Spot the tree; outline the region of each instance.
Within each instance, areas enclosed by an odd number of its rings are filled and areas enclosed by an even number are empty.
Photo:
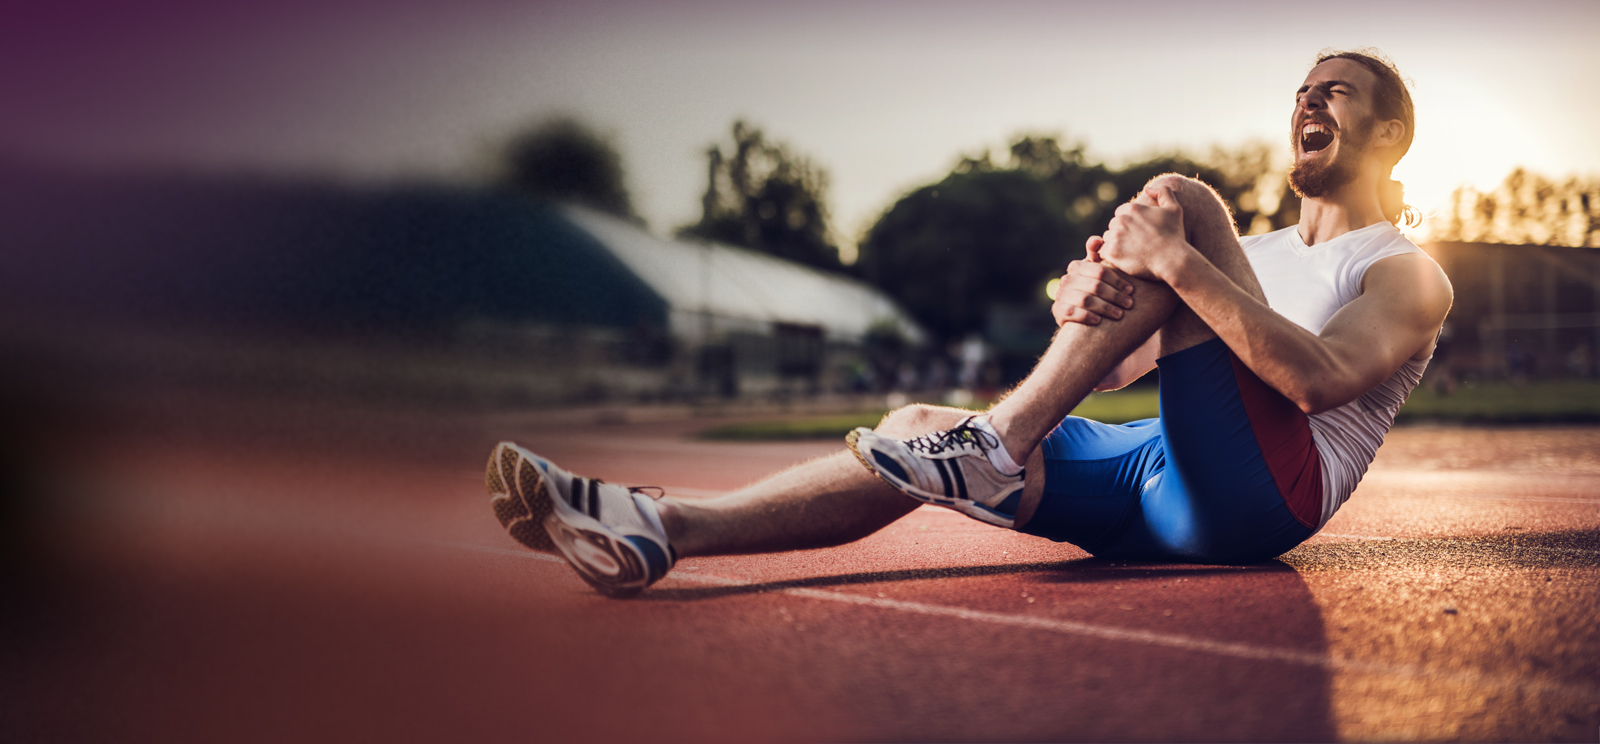
[[[1297,220],[1297,211],[1290,211],[1298,201],[1288,190],[1283,175],[1272,170],[1272,147],[1259,141],[1236,148],[1215,147],[1201,160],[1179,152],[1158,155],[1117,170],[1088,160],[1081,142],[1063,146],[1058,135],[1026,134],[1014,139],[1009,148],[1009,161],[1005,168],[1029,173],[1055,189],[1075,224],[1090,234],[1102,233],[1117,206],[1133,198],[1146,183],[1157,175],[1172,172],[1196,178],[1212,186],[1228,204],[1241,234],[1280,228]],[[960,159],[956,172],[998,169],[988,152]],[[1296,219],[1282,220],[1292,214]]]
[[[871,229],[860,248],[856,271],[891,295],[937,335],[950,340],[984,328],[992,304],[1045,304],[1044,287],[1049,278],[1060,274],[1072,260],[1083,257],[1084,233],[1070,220],[1055,188],[1025,170],[974,167],[954,172],[940,182],[917,189],[894,204]]]
[[[1468,186],[1457,188],[1443,214],[1431,220],[1434,239],[1448,241],[1600,247],[1600,181],[1572,178],[1560,183],[1519,168],[1511,173],[1494,192],[1482,193]]]
[[[620,157],[611,143],[573,118],[556,118],[512,138],[504,148],[502,185],[541,200],[574,202],[630,219],[638,221],[625,186]]]
[[[827,173],[782,143],[769,141],[761,130],[741,120],[732,126],[733,146],[727,157],[717,144],[708,148],[708,187],[702,199],[702,217],[698,223],[680,228],[677,234],[743,246],[815,267],[834,270],[841,269],[837,247],[830,241],[824,202],[827,188]]]
[[[871,229],[859,249],[857,272],[886,291],[936,333],[948,339],[988,328],[990,312],[999,306],[1045,305],[1044,284],[1064,271],[1069,262],[1083,256],[1086,236],[1103,233],[1117,206],[1131,199],[1151,178],[1169,171],[1194,176],[1212,185],[1229,204],[1241,231],[1276,227],[1288,203],[1278,198],[1282,177],[1271,172],[1271,150],[1266,144],[1253,144],[1234,150],[1214,149],[1206,163],[1178,154],[1155,157],[1119,170],[1089,160],[1081,143],[1066,143],[1057,135],[1027,134],[1013,139],[1001,164],[988,152],[961,158],[950,175],[938,183],[917,189],[894,204]],[[1039,308],[1048,330],[1048,313]]]
[[[1132,198],[1153,178],[1164,173],[1174,173],[1195,178],[1211,186],[1228,205],[1240,233],[1260,232],[1284,226],[1273,221],[1273,217],[1282,211],[1283,197],[1279,196],[1277,207],[1269,212],[1263,208],[1262,193],[1277,190],[1278,184],[1271,174],[1271,151],[1265,144],[1253,144],[1234,150],[1214,147],[1206,160],[1197,160],[1183,153],[1159,155],[1111,173],[1111,179],[1117,194],[1090,218],[1101,230],[1111,219],[1116,206]],[[1257,217],[1263,218],[1266,222],[1258,223]]]

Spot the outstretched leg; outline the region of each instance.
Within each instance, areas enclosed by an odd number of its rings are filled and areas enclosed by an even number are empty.
[[[840,545],[865,537],[913,511],[920,505],[866,471],[847,450],[791,467],[730,494],[711,499],[663,498],[657,503],[671,543],[680,555],[719,555],[775,552]],[[959,409],[914,405],[891,412],[877,428],[890,436],[909,438],[953,427],[972,413]]]

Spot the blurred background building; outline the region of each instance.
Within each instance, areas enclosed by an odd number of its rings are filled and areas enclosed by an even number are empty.
[[[660,239],[630,220],[577,204],[562,205],[497,190],[418,185],[366,189],[307,182],[242,178],[88,174],[15,166],[0,169],[10,246],[0,259],[7,350],[39,376],[86,374],[96,386],[164,381],[204,386],[253,384],[267,390],[456,398],[535,405],[606,401],[680,400],[707,397],[811,395],[859,388],[872,345],[887,337],[908,348],[926,344],[926,333],[884,293],[856,279],[713,241]]]
[[[1425,247],[1452,280],[1456,295],[1441,348],[1429,375],[1474,379],[1507,378],[1521,383],[1533,379],[1589,378],[1597,376],[1595,350],[1600,347],[1600,250],[1584,247],[1447,242],[1433,242]]]

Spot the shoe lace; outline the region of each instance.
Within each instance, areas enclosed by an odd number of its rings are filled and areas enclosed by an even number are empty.
[[[999,447],[1001,442],[989,432],[970,426],[970,418],[951,429],[918,437],[907,441],[907,447],[932,455],[956,448],[973,447],[981,451],[985,451]]]

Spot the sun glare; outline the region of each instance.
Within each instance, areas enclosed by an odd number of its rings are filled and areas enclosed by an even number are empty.
[[[1394,178],[1404,183],[1406,201],[1421,211],[1426,219],[1420,228],[1406,230],[1415,239],[1426,240],[1431,220],[1439,217],[1456,188],[1467,183],[1481,190],[1493,190],[1507,174],[1520,165],[1550,161],[1546,146],[1521,111],[1502,103],[1474,81],[1430,73],[1425,84],[1415,85],[1413,93],[1418,113],[1418,129],[1412,151],[1395,167]]]

